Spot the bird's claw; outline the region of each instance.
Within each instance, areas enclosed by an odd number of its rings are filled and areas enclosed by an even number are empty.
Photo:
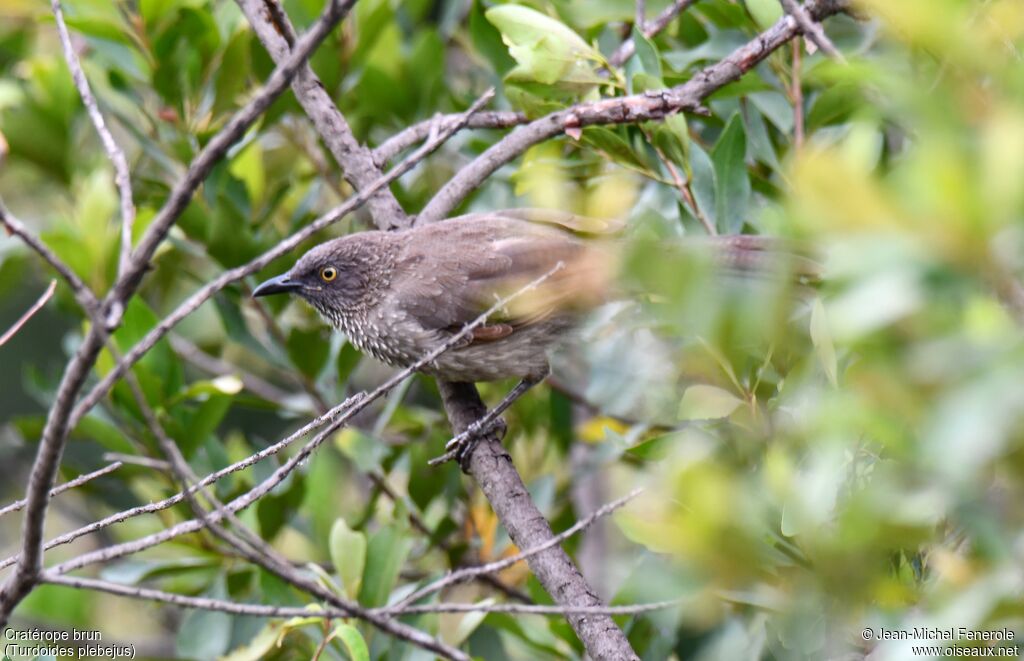
[[[465,445],[469,439],[481,433],[482,428],[479,422],[474,422],[465,430],[451,439],[446,443],[445,450],[449,452]]]
[[[433,466],[438,465],[452,459],[456,460],[465,472],[469,472],[469,461],[485,433],[495,432],[499,439],[505,435],[506,429],[504,421],[500,417],[481,424],[481,421],[476,421],[446,443],[444,455],[431,460],[427,463]]]

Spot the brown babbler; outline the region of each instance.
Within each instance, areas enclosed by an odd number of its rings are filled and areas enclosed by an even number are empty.
[[[567,230],[593,227],[593,221],[555,212],[512,210],[468,215],[394,232],[366,231],[331,240],[311,249],[286,273],[261,283],[252,296],[292,293],[304,298],[361,350],[390,365],[408,367],[450,339],[497,302],[548,274],[536,288],[522,293],[444,353],[421,367],[421,371],[452,382],[472,382],[516,378],[522,381],[479,422],[448,444],[466,449],[466,442],[491,424],[520,395],[549,374],[548,351],[569,332],[581,313],[609,298],[618,253],[608,241],[583,240]],[[757,269],[772,239],[752,236],[714,237],[708,245],[717,261],[742,270]]]

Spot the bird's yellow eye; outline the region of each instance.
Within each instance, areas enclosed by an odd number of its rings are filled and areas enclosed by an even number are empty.
[[[320,276],[324,282],[330,282],[334,280],[337,276],[337,271],[335,267],[331,266],[328,266],[321,269]]]

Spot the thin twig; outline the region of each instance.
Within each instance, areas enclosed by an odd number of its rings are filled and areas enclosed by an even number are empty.
[[[648,38],[654,36],[662,31],[680,14],[698,0],[673,0],[674,1],[656,17],[649,22],[641,21],[640,16],[644,10],[641,2],[637,2],[637,12],[636,27]],[[635,41],[631,38],[624,41],[608,59],[609,64],[614,67],[620,66],[635,53]]]
[[[341,608],[319,605],[315,607],[287,607],[237,603],[213,598],[188,596],[142,587],[131,586],[98,579],[63,576],[49,570],[40,575],[41,582],[79,589],[89,589],[132,598],[161,602],[184,607],[243,615],[278,618],[322,616],[327,619],[342,619],[352,617],[353,613]],[[470,661],[470,656],[413,627],[366,611],[368,620],[388,633],[401,637],[441,656],[456,661]]]
[[[704,213],[700,208],[692,192],[689,181],[685,180],[679,173],[676,167],[660,148],[654,145],[654,150],[658,157],[666,168],[676,187],[693,214],[707,231],[709,235],[714,236],[718,234],[714,226]]]
[[[349,614],[343,610],[320,606],[313,608],[286,607],[239,603],[218,599],[183,595],[142,587],[138,587],[97,579],[57,574],[51,571],[45,571],[41,577],[41,582],[79,589],[93,590],[128,597],[166,603],[184,607],[243,615],[281,618],[318,616],[322,615],[329,618],[348,618]]]
[[[634,615],[680,606],[683,602],[680,598],[655,602],[617,606],[576,606],[521,604],[469,603],[443,603],[405,606],[400,609],[389,607],[385,609],[378,609],[378,612],[386,612],[393,616],[430,613],[460,613],[473,612],[554,615],[596,615],[613,616]]]
[[[102,458],[107,461],[117,461],[127,465],[131,465],[143,467],[162,472],[166,472],[170,471],[170,465],[165,461],[143,456],[112,452],[102,454]]]
[[[845,58],[826,35],[821,24],[813,19],[808,13],[805,7],[795,0],[780,0],[784,10],[795,18],[803,34],[825,53],[840,62],[845,63]]]
[[[41,577],[42,582],[79,589],[94,590],[127,597],[165,603],[189,608],[271,618],[322,617],[326,619],[344,619],[352,616],[347,611],[329,606],[292,607],[242,603],[206,597],[195,597],[97,579],[59,575],[47,570]],[[471,604],[450,603],[410,607],[402,613],[473,612],[494,612],[551,615],[586,614],[617,615],[633,615],[680,606],[681,600],[666,600],[641,604],[604,607],[566,607],[546,605],[492,604],[485,603]],[[369,612],[384,614],[383,609],[377,609]]]
[[[47,288],[37,301],[0,337],[0,346],[2,346],[22,328],[46,303],[52,296],[55,290],[57,282],[56,280],[51,280]]]
[[[132,231],[136,214],[127,159],[110,132],[100,111],[71,41],[62,10],[60,0],[50,0],[64,54],[65,59],[79,94],[115,172],[115,182],[119,193],[121,212],[121,242],[119,259],[118,274],[123,274],[127,270],[132,247]]]
[[[393,135],[373,150],[373,158],[376,163],[381,166],[388,162],[404,150],[427,138],[432,130],[438,123],[438,118],[434,117],[417,123]],[[465,128],[478,129],[510,128],[527,122],[528,119],[524,113],[507,111],[489,111],[474,114],[463,124]],[[443,116],[439,119],[442,127],[458,122],[463,113],[457,113]]]
[[[82,280],[47,246],[30,232],[24,224],[10,213],[0,200],[0,221],[5,227],[9,234],[16,236],[32,249],[60,275],[69,286],[74,294],[76,299],[89,317],[98,312],[100,304],[96,296]]]
[[[558,544],[590,526],[597,520],[612,513],[640,494],[643,489],[635,489],[626,495],[599,508],[561,533],[553,536],[540,545],[493,562],[478,566],[458,569],[414,592],[397,604],[384,610],[396,611],[421,599],[452,585],[468,581],[482,575],[496,573]]]
[[[126,379],[146,423],[168,460],[174,475],[195,514],[203,526],[242,557],[295,587],[338,607],[347,616],[364,619],[386,632],[448,658],[468,658],[425,633],[403,624],[395,623],[333,593],[305,577],[272,547],[253,532],[206,487],[198,487],[194,493],[189,486],[199,481],[174,442],[167,434],[149,405],[134,373],[128,372]],[[208,512],[195,496],[200,493],[211,504],[214,512]],[[228,520],[234,528],[230,531],[221,524]]]
[[[207,353],[187,339],[179,335],[171,334],[168,339],[173,350],[183,359],[205,372],[215,375],[237,375],[244,388],[264,400],[283,405],[294,398],[293,394],[280,388],[258,376],[240,369],[238,366]],[[313,411],[311,404],[307,410]]]
[[[57,486],[51,490],[50,496],[53,497],[73,488],[80,486],[92,480],[112,472],[123,466],[123,462],[119,461],[115,461],[106,466],[95,471],[81,475],[67,482]],[[25,505],[27,501],[24,499],[20,499],[0,509],[0,517],[12,512],[20,511]]]
[[[316,418],[277,443],[207,476],[191,487],[192,491],[213,483],[226,476],[249,467],[271,456],[278,454],[297,440],[341,413],[357,402],[362,393],[349,398],[323,415]],[[152,513],[163,510],[185,501],[185,495],[180,492],[163,500],[121,511],[52,539],[45,544],[44,549],[49,550],[57,546],[68,543],[83,536],[140,515]],[[117,457],[126,463],[135,463],[146,466],[151,460],[144,458],[133,458],[107,453],[105,457]],[[0,561],[0,570],[18,562],[19,556],[15,555]],[[162,470],[171,470],[167,462],[160,462]],[[191,532],[191,529],[179,533]]]

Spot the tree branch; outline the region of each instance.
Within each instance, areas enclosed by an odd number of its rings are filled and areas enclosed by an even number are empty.
[[[358,604],[342,598],[303,576],[267,543],[256,535],[205,487],[198,487],[194,493],[190,488],[190,483],[197,483],[198,480],[173,440],[169,437],[146,400],[134,373],[128,372],[127,380],[146,423],[167,458],[173,473],[192,509],[204,527],[248,561],[275,575],[290,585],[339,608],[349,616],[365,619],[384,631],[451,659],[469,659],[465,656],[425,633],[404,625],[399,625],[365,609]],[[200,493],[207,499],[218,516],[216,522],[195,496]],[[229,531],[221,521],[230,521],[235,531]]]
[[[433,130],[458,122],[463,113],[458,113],[433,117],[417,123],[393,135],[373,150],[372,154],[374,162],[382,166],[406,149],[428,137]],[[477,112],[464,124],[465,128],[478,129],[508,128],[525,123],[529,120],[523,113],[508,111]]]
[[[684,84],[666,90],[654,90],[639,94],[578,104],[546,116],[519,127],[488,149],[454,176],[434,197],[418,215],[416,222],[434,222],[447,216],[472,192],[500,167],[517,157],[533,145],[556,136],[566,131],[594,125],[632,123],[661,119],[676,112],[699,109],[702,100],[715,91],[736,80],[800,32],[796,19],[786,14],[776,24],[720,61],[700,71]],[[844,10],[848,4],[847,0],[816,0],[809,7],[811,16],[817,20]]]
[[[215,164],[282,91],[299,67],[356,0],[330,0],[321,16],[299,43],[290,57],[272,73],[263,89],[218,132],[194,160],[144,234],[128,265],[104,300],[99,315],[107,325],[94,323],[66,368],[42,433],[42,437],[30,475],[26,493],[26,509],[22,529],[22,550],[17,568],[0,589],[0,626],[6,624],[11,611],[34,587],[42,569],[43,526],[49,499],[64,448],[75,398],[88,377],[109,332],[119,324],[127,301],[137,288],[153,254],[175,221],[185,209],[194,192]]]
[[[125,464],[120,461],[115,461],[102,468],[92,472],[84,474],[67,482],[57,486],[50,491],[51,498],[71,489],[79,486],[116,470]],[[24,498],[13,502],[0,509],[0,517],[12,512],[21,511],[27,502]]]
[[[65,21],[60,0],[52,0],[51,4],[64,54],[65,59],[76,87],[115,172],[115,182],[119,193],[121,213],[121,243],[119,256],[118,275],[123,274],[127,268],[132,247],[132,230],[136,215],[128,163],[123,151],[119,147],[107,127],[74,49]]]
[[[276,403],[281,404],[294,398],[293,393],[284,390],[260,377],[240,369],[238,366],[207,353],[187,339],[179,335],[173,334],[168,338],[173,350],[183,359],[204,372],[214,375],[237,375],[244,388],[253,394],[265,400]],[[309,401],[301,410],[312,413],[315,405]]]
[[[44,292],[33,305],[14,322],[11,327],[0,336],[0,348],[23,327],[46,303],[52,296],[56,287],[56,280],[52,280]],[[0,510],[0,514],[4,513]]]
[[[544,546],[554,536],[547,521],[534,504],[521,478],[495,432],[490,430],[482,438],[469,460],[469,473],[477,482],[515,545],[524,550]],[[602,603],[564,551],[556,544],[527,558],[530,569],[558,605],[567,608],[592,608],[603,607]],[[621,630],[608,615],[570,614],[567,619],[593,659],[639,659]],[[474,385],[438,380],[438,386],[454,432],[461,433],[486,414],[486,409]]]
[[[822,26],[809,15],[806,8],[795,0],[780,0],[784,10],[795,18],[803,34],[825,53],[839,61],[845,63],[845,58],[826,35]]]
[[[644,10],[641,3],[637,1],[637,17],[635,24],[645,37],[650,38],[664,30],[675,18],[692,5],[698,0],[673,0],[674,1],[656,17],[648,22],[638,20]],[[629,38],[622,43],[608,59],[609,64],[615,67],[622,66],[635,52],[635,44],[633,39]]]
[[[370,186],[380,177],[381,172],[369,150],[356,140],[347,122],[308,63],[304,63],[292,83],[292,88],[297,99],[339,165],[347,181],[358,191]],[[285,12],[276,0],[236,0],[265,49],[275,62],[280,62],[287,56],[294,39],[294,30]],[[383,229],[406,227],[409,223],[408,217],[388,187],[382,187],[366,202],[378,228]]]
[[[654,602],[616,606],[570,606],[535,604],[502,604],[482,602],[478,603],[455,603],[447,602],[414,606],[409,606],[387,611],[394,616],[430,613],[464,613],[473,612],[576,616],[602,616],[606,617],[643,614],[648,612],[681,606],[682,601],[678,599]],[[623,657],[598,657],[614,659]]]
[[[603,506],[557,535],[553,536],[537,546],[493,562],[478,566],[459,569],[454,571],[413,593],[397,604],[384,610],[397,611],[407,605],[413,604],[423,598],[452,585],[468,581],[483,575],[496,573],[519,562],[555,546],[588,527],[600,518],[610,514],[640,494],[643,489],[636,489],[625,496]]]
[[[257,604],[245,604],[218,599],[188,596],[142,587],[129,586],[104,580],[64,576],[47,570],[40,576],[42,582],[74,588],[95,590],[117,595],[166,603],[184,607],[246,615],[279,618],[321,616],[340,619],[359,617],[358,613],[337,607],[318,605],[316,611],[309,608],[269,606]],[[380,616],[360,607],[357,610],[365,612],[365,619],[386,632],[409,641],[444,658],[459,661],[470,661],[470,657],[459,650],[447,645],[419,630],[388,618]]]
[[[31,233],[22,222],[13,216],[0,200],[0,220],[9,234],[16,236],[34,251],[58,273],[70,287],[77,301],[87,315],[91,317],[98,313],[100,308],[100,302],[92,291],[49,247]]]

